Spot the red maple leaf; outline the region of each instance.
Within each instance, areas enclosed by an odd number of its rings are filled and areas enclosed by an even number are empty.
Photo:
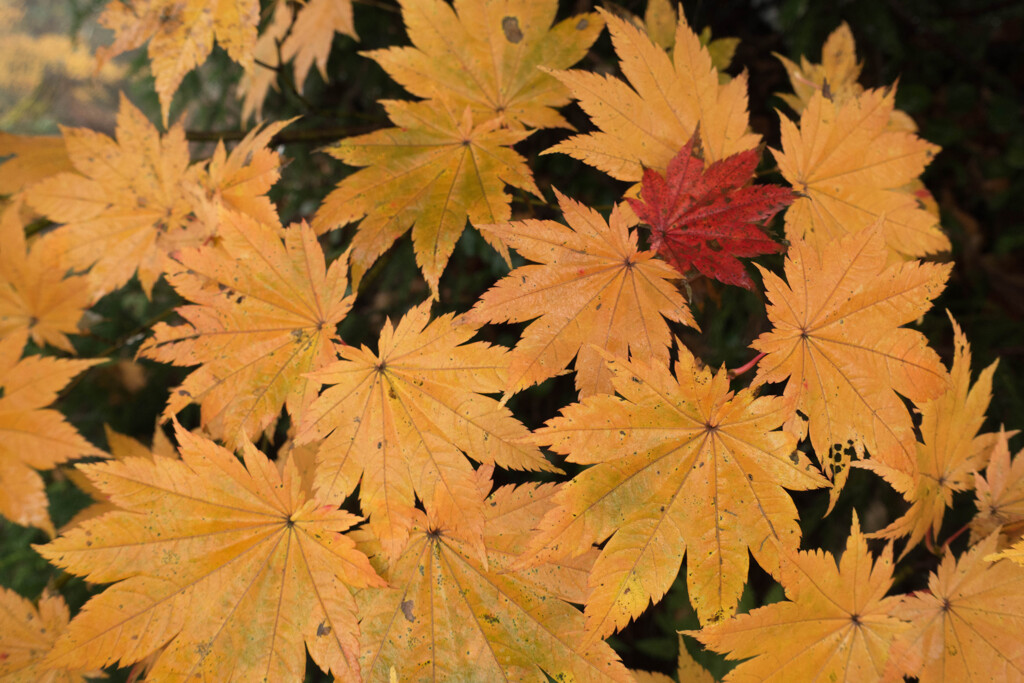
[[[693,153],[696,133],[669,163],[665,177],[652,169],[644,169],[640,199],[628,199],[636,215],[652,229],[652,248],[682,273],[694,268],[705,275],[725,283],[753,289],[753,283],[738,258],[777,252],[782,248],[755,224],[769,219],[793,201],[793,193],[787,188],[774,185],[747,185],[759,160],[759,149],[752,149],[738,153],[713,163],[706,169],[703,160]]]

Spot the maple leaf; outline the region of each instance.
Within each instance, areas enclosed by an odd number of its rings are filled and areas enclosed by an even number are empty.
[[[0,587],[0,681],[14,683],[18,681],[31,681],[35,683],[85,683],[86,679],[105,678],[105,672],[75,667],[71,670],[50,668],[42,663],[55,642],[67,627],[70,617],[68,606],[59,594],[44,593],[40,598],[37,606],[10,589]]]
[[[680,635],[678,639],[679,654],[677,660],[677,670],[676,679],[661,673],[635,670],[631,671],[637,683],[673,683],[677,678],[680,683],[715,683],[714,677],[698,663],[697,663],[689,653]]]
[[[162,322],[153,327],[153,337],[144,342],[138,354],[166,363],[187,366],[201,364],[170,396],[164,417],[174,415],[190,403],[200,403],[202,424],[212,435],[236,446],[244,435],[252,438],[272,426],[284,405],[295,420],[316,396],[321,384],[304,375],[329,363],[334,357],[335,328],[351,308],[353,295],[347,296],[347,259],[344,254],[327,268],[322,251],[313,232],[305,223],[282,229],[233,212],[221,212],[218,244],[177,251],[178,269],[167,277],[171,284],[185,298],[195,303],[177,309],[186,324],[172,326]]]
[[[971,347],[961,329],[951,317],[954,330],[954,358],[950,375],[951,383],[945,393],[918,406],[921,417],[920,429],[923,443],[917,443],[915,464],[911,471],[893,471],[870,460],[862,464],[894,483],[912,505],[903,516],[872,536],[893,539],[910,535],[903,556],[930,532],[936,536],[940,530],[946,507],[952,507],[954,493],[971,489],[974,482],[974,473],[982,468],[995,443],[995,434],[978,435],[991,399],[992,377],[999,361],[992,364],[982,372],[974,386],[970,386]],[[911,488],[904,490],[908,479],[912,481]]]
[[[11,157],[0,164],[0,195],[15,195],[38,181],[61,172],[73,170],[63,138],[56,136],[20,136],[0,131],[0,157]]]
[[[937,217],[921,207],[916,197],[904,187],[916,179],[940,149],[909,132],[889,130],[887,125],[893,110],[894,93],[871,90],[845,102],[833,101],[820,94],[815,94],[801,116],[799,128],[787,118],[781,117],[782,151],[772,150],[783,175],[799,196],[786,213],[786,236],[792,241],[802,238],[821,248],[848,234],[866,230],[880,220],[887,245],[898,256],[915,257],[950,250],[949,240],[939,227]]]
[[[748,659],[727,674],[724,682],[746,681],[839,680],[865,682],[881,680],[892,643],[908,626],[896,616],[900,598],[884,597],[892,583],[892,546],[887,546],[877,561],[873,560],[854,512],[852,528],[845,549],[837,563],[830,553],[819,551],[783,552],[781,560],[781,582],[789,600],[762,607],[721,622],[705,626],[699,631],[683,631],[730,659]]]
[[[893,644],[890,655],[888,678],[902,680],[902,674],[918,677],[921,681],[942,680],[973,680],[983,673],[992,680],[1024,680],[1024,641],[1019,637],[1024,625],[1024,568],[1005,560],[990,564],[987,555],[995,551],[998,534],[992,534],[957,559],[947,552],[937,571],[929,575],[928,590],[904,596],[893,614],[910,622],[909,628]]]
[[[281,159],[279,153],[267,148],[273,138],[295,118],[252,129],[227,155],[223,142],[219,140],[213,155],[204,171],[196,181],[195,192],[201,196],[199,204],[204,204],[198,210],[208,222],[216,222],[217,211],[221,207],[250,216],[260,223],[271,225],[280,225],[275,206],[266,195],[280,176]]]
[[[281,58],[285,61],[293,61],[296,84],[304,84],[310,68],[315,64],[323,79],[327,81],[327,64],[331,46],[335,33],[342,33],[358,41],[353,19],[351,1],[325,0],[308,0],[297,12],[290,33],[281,46]]]
[[[367,680],[384,680],[391,670],[397,680],[528,680],[589,681],[632,680],[606,642],[581,645],[584,617],[565,600],[581,600],[592,553],[582,561],[545,564],[533,570],[518,572],[508,570],[514,557],[525,547],[530,529],[551,506],[556,485],[527,484],[519,487],[505,486],[492,493],[484,505],[487,566],[480,562],[470,540],[450,520],[427,505],[427,513],[415,511],[408,548],[385,569],[390,588],[357,594],[363,616],[363,673]],[[486,466],[477,475],[477,499],[491,489]],[[383,561],[372,542],[363,545],[380,565]]]
[[[506,393],[510,394],[562,373],[575,355],[576,387],[582,396],[611,391],[610,375],[597,349],[601,348],[622,356],[630,353],[667,362],[671,337],[664,318],[697,327],[683,296],[668,281],[682,277],[648,251],[638,251],[636,232],[629,230],[631,221],[618,206],[613,208],[609,223],[593,210],[555,191],[568,226],[552,221],[528,220],[477,227],[494,236],[536,264],[516,268],[485,293],[462,319],[469,323],[537,321],[529,324],[511,355]]]
[[[116,432],[107,425],[103,425],[111,458],[121,461],[131,458],[143,458],[150,461],[157,457],[179,458],[179,453],[159,426],[154,432],[152,449],[132,437]],[[59,531],[63,533],[89,519],[95,518],[118,508],[108,500],[106,495],[92,484],[91,480],[76,468],[68,468],[62,471],[78,489],[92,498],[95,502],[74,515]]]
[[[94,299],[125,284],[137,269],[141,285],[148,295],[167,264],[167,253],[183,246],[201,243],[208,235],[204,227],[191,220],[192,207],[182,188],[185,183],[194,181],[198,168],[189,166],[189,154],[183,128],[177,124],[164,136],[160,136],[144,115],[122,95],[117,119],[116,140],[84,128],[62,128],[68,153],[77,173],[61,173],[38,182],[26,190],[27,203],[34,209],[62,226],[42,238],[44,242],[53,241],[53,249],[64,250],[68,266],[78,270],[91,269],[88,276]]]
[[[19,360],[27,335],[25,330],[0,338],[0,514],[18,524],[35,526],[52,535],[54,531],[48,512],[48,503],[42,479],[35,470],[45,470],[72,459],[91,455],[102,456],[102,452],[88,443],[58,411],[47,408],[71,379],[86,369],[103,361],[102,359],[70,360],[34,355]]]
[[[277,1],[271,21],[258,38],[252,52],[255,67],[245,72],[238,90],[243,99],[242,121],[247,120],[254,114],[259,119],[267,92],[276,82],[278,71],[269,67],[280,67],[282,62],[294,62],[294,81],[302,93],[309,70],[315,64],[323,78],[327,82],[327,61],[335,33],[340,33],[358,40],[352,14],[351,0],[309,0],[298,9],[292,2]]]
[[[971,545],[997,530],[1012,540],[1018,539],[1024,532],[1024,455],[1024,451],[1019,451],[1011,460],[1009,448],[1009,438],[1012,434],[1001,430],[996,435],[996,441],[984,476],[975,472],[976,505],[978,512],[971,521]]]
[[[301,680],[305,664],[304,641],[317,665],[345,680],[358,680],[359,627],[350,588],[384,585],[353,541],[341,533],[361,519],[302,492],[300,475],[294,463],[285,465],[283,477],[266,457],[248,442],[242,444],[243,465],[230,451],[175,426],[182,460],[132,458],[80,467],[93,484],[122,509],[88,521],[37,550],[51,562],[93,582],[114,584],[87,602],[49,656],[48,664],[93,667],[136,662],[163,648],[150,673],[151,680],[183,679],[195,676],[209,680]],[[241,642],[247,655],[238,656]]]
[[[101,65],[114,56],[140,47],[148,41],[148,54],[155,79],[155,88],[160,100],[163,121],[166,126],[171,101],[175,92],[186,74],[204,63],[211,52],[215,40],[233,60],[247,69],[252,67],[252,51],[256,41],[260,10],[258,0],[110,0],[99,19],[100,24],[116,33],[113,44],[97,50],[96,55]]]
[[[863,66],[858,60],[853,34],[848,24],[844,21],[827,38],[822,48],[820,65],[812,63],[805,57],[801,57],[799,65],[779,54],[774,54],[785,67],[795,94],[780,93],[776,94],[798,114],[805,109],[816,94],[823,93],[828,100],[844,102],[860,96],[864,89],[857,83]]]
[[[795,94],[775,93],[778,97],[787,103],[795,112],[800,113],[807,107],[814,95],[820,93],[826,98],[835,102],[845,102],[859,97],[865,90],[858,82],[863,64],[858,61],[854,38],[849,26],[845,21],[828,36],[823,46],[820,64],[811,63],[806,57],[801,56],[799,65],[779,54],[774,55],[785,67]],[[901,110],[893,109],[888,124],[889,129],[913,133],[918,129],[912,118]]]
[[[526,137],[528,133],[499,129],[499,119],[476,125],[467,107],[460,120],[437,102],[383,101],[389,117],[398,127],[342,140],[327,152],[349,165],[368,167],[346,177],[325,199],[312,223],[319,234],[363,218],[352,242],[352,285],[357,285],[367,270],[411,225],[416,260],[436,299],[439,278],[468,219],[477,224],[506,220],[511,217],[510,198],[503,189],[508,184],[541,197],[526,163],[510,146]],[[489,239],[507,261],[507,253],[501,244]]]
[[[579,554],[608,538],[592,572],[585,612],[591,637],[605,637],[645,611],[650,601],[658,602],[673,583],[688,547],[687,582],[691,599],[702,622],[717,620],[734,612],[747,578],[750,553],[768,572],[777,574],[780,548],[796,549],[801,541],[796,508],[784,489],[807,490],[829,485],[796,446],[795,436],[775,429],[791,414],[791,403],[778,397],[755,398],[751,391],[730,392],[726,370],[712,374],[681,345],[674,378],[665,365],[610,359],[613,387],[622,398],[598,395],[566,408],[534,437],[574,463],[591,466],[566,484],[555,500],[559,505],[546,515],[519,566]]]
[[[921,332],[900,327],[919,318],[943,289],[951,266],[916,262],[900,262],[887,266],[888,252],[879,225],[838,240],[824,250],[799,240],[790,246],[785,263],[786,282],[762,268],[772,329],[753,342],[752,347],[767,355],[759,362],[754,384],[786,381],[785,394],[808,419],[811,442],[825,473],[833,479],[832,506],[848,475],[848,466],[853,456],[864,457],[865,450],[892,470],[912,472],[917,468],[912,418],[897,393],[919,403],[939,396],[949,385],[945,368]],[[788,427],[802,436],[803,428],[794,419]]]
[[[678,23],[678,13],[676,7],[668,0],[649,0],[646,5],[643,20],[643,27],[652,42],[666,50],[671,49],[674,43],[676,27]],[[640,21],[634,21],[636,25]]]
[[[360,53],[379,63],[392,78],[412,94],[428,99],[441,96],[458,111],[468,107],[486,120],[498,115],[511,128],[573,127],[554,109],[570,102],[565,86],[537,67],[556,69],[567,68],[583,58],[605,25],[600,15],[591,13],[570,17],[551,27],[559,6],[556,0],[537,0],[527,3],[505,0],[485,2],[478,0],[456,0],[453,7],[440,0],[400,0],[403,20],[414,47],[397,47]]]
[[[394,327],[388,320],[382,331],[376,355],[367,348],[338,347],[342,359],[309,376],[314,381],[332,385],[310,407],[296,435],[299,444],[322,438],[315,484],[322,498],[340,503],[360,483],[360,501],[369,518],[369,527],[381,540],[389,557],[396,558],[406,543],[414,517],[414,495],[442,511],[450,521],[479,536],[484,517],[481,500],[473,504],[473,467],[462,453],[477,461],[517,469],[557,471],[536,448],[518,444],[529,432],[502,404],[482,394],[500,391],[505,385],[508,350],[481,342],[465,343],[475,332],[472,327],[455,325],[451,314],[430,321],[429,301],[410,310]]]
[[[651,169],[644,169],[640,199],[626,199],[636,215],[652,229],[651,246],[680,272],[685,273],[694,268],[704,275],[728,284],[754,289],[754,285],[738,258],[782,251],[780,246],[755,224],[769,221],[780,210],[793,201],[790,189],[772,185],[747,186],[760,158],[759,150],[747,150],[717,161],[706,168],[704,163],[694,152],[696,133],[670,162],[665,176]]]
[[[544,153],[562,152],[593,166],[618,179],[633,182],[641,181],[644,168],[663,170],[698,129],[705,161],[711,163],[757,146],[761,138],[748,132],[746,77],[741,76],[722,86],[709,54],[681,15],[677,24],[672,59],[636,27],[612,15],[604,13],[622,71],[630,85],[614,77],[579,71],[552,72],[570,91],[600,130],[591,134],[573,136],[549,149]]]
[[[91,300],[85,277],[75,276],[63,277],[66,270],[62,254],[37,241],[30,249],[26,243],[23,223],[19,216],[22,204],[19,199],[0,212],[0,242],[3,246],[0,256],[0,339],[20,330],[26,330],[36,345],[50,344],[69,353],[76,353],[66,335],[78,333],[78,323]]]

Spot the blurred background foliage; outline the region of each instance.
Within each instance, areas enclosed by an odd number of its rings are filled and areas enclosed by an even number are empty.
[[[771,148],[779,146],[778,115],[793,115],[774,93],[790,89],[785,71],[773,53],[819,61],[823,40],[843,21],[850,23],[864,67],[860,83],[870,88],[898,83],[896,103],[916,120],[923,137],[944,147],[923,178],[941,208],[942,224],[952,238],[954,269],[950,284],[921,326],[947,363],[952,358],[952,330],[942,310],[947,308],[964,328],[973,347],[975,373],[1000,357],[987,429],[1024,427],[1024,92],[1024,4],[1016,0],[844,0],[828,3],[801,0],[750,0],[746,2],[683,2],[683,10],[694,29],[710,28],[714,36],[741,39],[730,73],[749,72],[751,124]],[[122,56],[96,72],[91,54],[111,38],[96,22],[105,0],[0,0],[0,130],[25,134],[58,133],[58,125],[83,126],[112,133],[119,89],[156,121],[161,119],[144,49]],[[411,98],[359,51],[408,44],[397,4],[390,0],[356,0],[354,12],[359,41],[336,34],[325,82],[314,68],[304,84],[295,84],[289,66],[280,70],[262,111],[265,121],[302,116],[274,140],[287,164],[272,195],[285,222],[307,219],[349,169],[320,151],[326,143],[389,125],[378,100]],[[104,423],[148,443],[170,388],[189,371],[133,359],[147,328],[158,320],[173,319],[178,296],[162,282],[149,301],[134,283],[100,301],[91,314],[88,333],[74,340],[81,356],[106,356],[110,362],[83,375],[65,394],[61,408],[91,441],[105,447]],[[710,366],[738,367],[754,356],[748,345],[766,326],[762,295],[697,279],[688,285],[703,333],[677,329],[685,343]],[[254,123],[241,120],[237,89],[241,71],[218,47],[205,65],[187,76],[174,100],[170,120],[183,120],[197,160],[210,156],[216,139],[238,140]],[[396,318],[428,295],[406,238],[389,251],[364,278],[353,312],[339,328],[349,344],[374,343],[384,318]],[[805,546],[836,550],[845,542],[851,510],[856,509],[867,530],[880,528],[906,506],[879,478],[855,469],[835,511],[823,520],[828,494],[817,492],[795,494],[805,530]],[[667,597],[611,641],[630,667],[674,671],[678,629],[697,627],[682,574]],[[553,201],[553,187],[606,212],[627,187],[566,156],[538,154],[566,136],[566,131],[544,129],[516,147],[529,160],[545,197]],[[57,584],[76,610],[92,588],[51,568],[27,544],[46,541],[42,533],[0,521],[0,575],[3,583],[34,599],[46,584]],[[464,233],[441,281],[441,300],[434,312],[463,311],[508,268],[473,230]],[[560,377],[513,398],[509,405],[528,426],[536,428],[575,398],[571,377]],[[47,473],[53,518],[58,527],[88,501],[60,471]],[[895,590],[916,590],[936,560],[921,546],[900,565]],[[780,588],[754,565],[741,609],[783,599]],[[606,33],[578,67],[616,74],[617,61]],[[556,210],[522,193],[514,193],[513,217],[559,218]],[[944,525],[943,539],[973,515],[973,495],[963,494]],[[330,257],[343,251],[353,231],[350,227],[323,238]],[[511,345],[519,331],[509,326],[483,330],[486,340]],[[604,3],[612,11],[643,15],[644,2]],[[573,104],[565,114],[579,130],[590,129],[587,117]],[[562,5],[559,19],[591,8],[583,0]],[[727,668],[722,660],[703,655],[701,661],[719,675]],[[761,177],[778,181],[766,153]],[[760,259],[776,270],[782,257]],[[183,424],[196,423],[195,414],[184,413]]]

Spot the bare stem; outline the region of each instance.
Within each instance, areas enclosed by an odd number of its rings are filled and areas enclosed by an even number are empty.
[[[732,379],[745,373],[752,369],[766,354],[765,352],[760,353],[747,363],[740,367],[728,372],[728,377]]]

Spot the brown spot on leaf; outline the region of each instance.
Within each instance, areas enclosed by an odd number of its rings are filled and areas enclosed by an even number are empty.
[[[511,16],[507,16],[502,19],[502,29],[508,41],[512,43],[519,43],[524,37],[519,25],[518,18]]]

